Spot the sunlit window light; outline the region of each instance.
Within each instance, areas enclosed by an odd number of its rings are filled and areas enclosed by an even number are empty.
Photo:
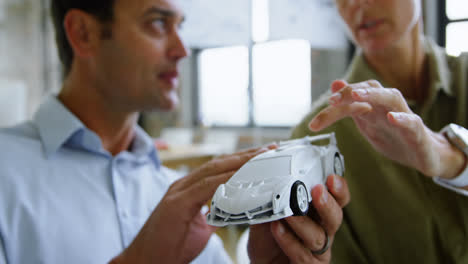
[[[243,46],[238,47],[232,47],[209,49],[202,51],[199,58],[199,85],[201,120],[202,124],[208,126],[247,126],[249,117],[248,110],[248,85],[249,69],[248,48]]]
[[[468,18],[468,1],[466,0],[447,0],[446,3],[446,9],[447,17],[452,20]]]
[[[311,50],[309,42],[304,40],[284,40],[282,41],[269,42],[255,45],[253,51],[253,79],[254,123],[260,126],[291,126],[297,124],[304,115],[310,110],[311,100]]]
[[[446,47],[447,53],[454,56],[458,56],[462,52],[468,51],[468,22],[454,22],[456,23],[451,23],[447,25],[446,32]]]
[[[254,42],[263,42],[268,40],[269,36],[269,9],[268,0],[252,0],[252,38]]]

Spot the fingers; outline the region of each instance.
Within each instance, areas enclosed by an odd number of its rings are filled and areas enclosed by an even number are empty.
[[[219,185],[225,183],[236,171],[230,171],[214,176],[204,178],[190,186],[186,190],[178,191],[174,194],[172,203],[176,206],[180,206],[180,210],[187,210],[188,212],[187,216],[191,219],[197,214],[200,213],[200,210],[208,201],[214,194]]]
[[[318,214],[320,218],[320,225],[326,229],[327,233],[331,236],[333,236],[339,228],[342,222],[343,214],[341,206],[337,202],[329,193],[323,185],[316,185],[312,190],[312,203]]]
[[[387,115],[388,121],[393,125],[409,132],[410,133],[415,133],[415,131],[419,131],[424,125],[424,124],[421,118],[417,115],[408,113],[400,112],[389,112]]]
[[[311,252],[289,228],[285,225],[283,221],[276,221],[271,223],[271,231],[278,245],[282,250],[284,254],[288,256],[290,263],[313,263],[316,258]],[[324,258],[330,258],[330,251],[328,251],[322,255],[317,257]],[[323,229],[321,232],[323,233]]]
[[[199,212],[201,207],[211,198],[220,184],[224,183],[244,164],[249,160],[257,155],[276,147],[273,145],[261,148],[251,149],[223,157],[215,159],[194,170],[191,174],[179,180],[172,185],[169,192],[174,193],[174,199],[181,199],[180,202],[187,206],[186,210],[191,210],[189,215],[192,217],[195,213]],[[190,202],[184,202],[183,200],[192,201]]]
[[[296,235],[296,236],[302,240],[305,247],[313,251],[317,251],[321,249],[325,246],[326,240],[326,235],[323,228],[319,224],[313,220],[308,216],[295,216],[293,217],[289,217],[285,219],[291,229]]]
[[[382,88],[382,85],[376,80],[368,80],[368,81],[352,84],[352,87],[353,85],[355,89],[360,88],[365,88],[369,87],[378,88]],[[334,94],[335,93],[350,85],[346,81],[342,80],[337,80],[331,83],[331,90]]]
[[[272,232],[278,244],[284,252],[290,259],[294,263],[303,263],[307,260],[314,259],[324,260],[330,257],[330,250],[326,251],[323,255],[313,255],[310,251],[319,251],[325,247],[328,239],[327,234],[332,238],[339,228],[342,222],[343,215],[341,205],[349,203],[349,192],[347,191],[346,182],[339,179],[338,178],[336,184],[333,182],[334,178],[329,176],[330,185],[341,201],[337,202],[328,192],[323,185],[317,185],[312,190],[312,202],[320,219],[320,224],[308,216],[300,217],[289,217],[285,219],[289,227],[288,229],[281,221],[272,222]]]
[[[236,153],[219,158],[217,158],[203,165],[195,170],[194,173],[199,172],[203,172],[202,174],[212,175],[231,170],[237,169],[243,165],[246,162],[259,154],[270,150],[269,147],[262,147],[260,148],[256,148]]]
[[[349,84],[345,81],[336,81],[332,83],[332,92],[335,93],[340,91],[347,87],[349,87],[353,89],[353,90],[357,89],[376,88],[383,88],[383,87],[378,81],[374,80],[370,80],[366,81],[357,83]]]
[[[374,88],[369,89],[353,89],[351,94],[353,101],[362,102],[366,102],[374,106],[380,106],[385,108],[390,111],[409,112],[410,110],[403,96],[399,90],[394,88],[380,88],[378,89]]]
[[[351,94],[353,90],[352,87],[348,86],[346,86],[346,87],[340,90],[340,91],[333,94],[332,95],[329,99],[329,104],[335,106],[346,104],[350,104],[354,101]]]
[[[337,80],[333,82],[332,81],[331,88],[332,93],[335,93],[339,91],[349,85],[348,84],[346,81],[342,80]]]
[[[298,217],[293,217],[287,218],[288,223],[300,239],[304,242],[304,246],[314,251],[318,251],[324,248],[327,241],[326,235],[330,235],[329,239],[333,240],[334,235],[337,231],[342,223],[343,214],[341,208],[348,203],[350,199],[349,192],[346,181],[340,176],[333,175],[327,178],[327,185],[331,193],[339,199],[335,201],[323,185],[317,185],[312,190],[312,203],[320,219],[320,223],[315,222],[311,218],[307,217],[308,220],[296,219]],[[321,261],[330,259],[332,251],[328,250],[322,255],[314,255],[314,257]],[[309,224],[297,224],[301,221],[305,221]],[[323,231],[326,230],[327,234]]]
[[[227,154],[221,155],[215,158],[216,159],[223,159],[229,157],[242,155],[247,154],[257,153],[258,152],[267,149],[272,149],[277,148],[277,145],[273,143],[265,146],[255,148],[251,148],[246,150],[239,151],[235,153],[231,154]]]
[[[328,190],[333,196],[336,201],[341,208],[345,207],[350,201],[351,197],[350,193],[346,179],[340,176],[334,175],[330,175],[327,179],[326,183]]]
[[[263,224],[258,224],[250,226],[248,245],[248,251],[249,257],[252,261],[252,263],[271,263],[275,260],[286,257],[284,257],[275,240],[271,231],[271,223],[265,223]],[[288,259],[283,259],[285,260],[277,263],[286,263]]]
[[[340,89],[330,97],[330,105],[337,106],[344,104],[351,104],[355,102],[366,102],[373,106],[383,107],[392,111],[410,112],[410,111],[404,98],[399,90],[394,88],[384,88],[375,80],[368,81],[349,85]]]
[[[191,186],[204,178],[224,173],[230,171],[235,171],[237,170],[248,161],[259,154],[270,150],[266,147],[261,148],[253,149],[219,158],[217,158],[206,163],[200,167],[196,169],[191,173],[187,176],[180,180],[175,188],[182,190]]]
[[[330,106],[326,108],[316,115],[309,124],[310,129],[315,132],[322,130],[340,120],[347,117],[351,116],[360,115],[371,111],[372,107],[367,103],[354,103],[352,104],[348,104],[337,106]]]
[[[353,117],[362,116],[372,110],[378,114],[377,110],[385,113],[392,111],[412,113],[400,91],[392,88],[383,88],[380,83],[374,80],[353,84],[348,84],[343,81],[336,81],[332,83],[332,88],[333,94],[329,100],[330,106],[321,111],[309,124],[309,128],[315,132],[319,131],[346,117]],[[373,122],[377,116],[375,115],[369,115],[369,122]]]

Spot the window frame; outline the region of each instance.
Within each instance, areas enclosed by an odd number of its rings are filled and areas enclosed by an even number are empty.
[[[255,115],[254,111],[255,107],[253,81],[253,52],[254,46],[266,43],[273,42],[276,40],[259,41],[255,41],[251,39],[250,43],[244,46],[248,48],[249,75],[248,78],[248,123],[244,126],[216,125],[209,126],[215,128],[253,128],[282,129],[291,128],[291,126],[273,125],[275,126],[266,126],[259,124],[255,122]],[[194,83],[194,91],[197,95],[193,97],[193,101],[194,111],[196,108],[196,117],[192,125],[199,126],[203,126],[200,116],[202,115],[201,111],[200,102],[200,83],[198,78],[200,70],[199,65],[200,55],[204,49],[197,49],[195,56],[195,75],[198,77]],[[312,81],[309,85],[312,86]],[[312,92],[309,96],[312,97]],[[310,69],[311,73],[312,75],[312,69]]]
[[[261,44],[279,41],[278,39],[254,40],[253,33],[252,20],[250,22],[250,35],[249,42],[244,45],[248,50],[249,73],[248,80],[248,122],[245,126],[236,125],[238,126],[224,125],[210,125],[211,128],[248,129],[280,129],[278,130],[289,129],[297,124],[291,126],[279,125],[263,125],[255,122],[255,106],[253,80],[253,54],[254,46]],[[193,90],[194,96],[192,96],[192,108],[193,114],[192,125],[200,127],[206,126],[202,122],[201,118],[202,114],[202,110],[200,106],[201,98],[200,90],[201,90],[199,77],[200,69],[199,67],[200,55],[204,50],[214,48],[222,48],[215,46],[216,47],[199,48],[195,49],[193,68],[194,75]],[[355,44],[347,37],[346,58],[346,70],[353,59],[356,49]],[[310,92],[311,106],[314,102],[314,98],[312,90],[313,88],[314,71],[311,63],[310,71],[311,77],[311,81],[309,85]],[[333,0],[321,0],[322,4],[327,5],[334,5]],[[253,8],[250,12],[253,16]]]
[[[442,46],[442,47],[446,47],[446,41],[447,26],[452,23],[463,22],[468,22],[468,17],[460,19],[450,19],[447,15],[446,9],[447,1],[448,0],[439,0],[438,3],[437,14],[439,23],[438,28],[438,34],[437,38],[438,44]]]

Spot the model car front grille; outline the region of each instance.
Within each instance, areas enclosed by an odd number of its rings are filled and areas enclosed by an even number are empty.
[[[269,203],[240,214],[231,214],[222,210],[218,208],[215,208],[215,218],[219,218],[216,220],[221,220],[225,222],[247,222],[250,220],[257,219],[266,218],[270,217],[273,213],[273,211],[272,202],[269,202]]]

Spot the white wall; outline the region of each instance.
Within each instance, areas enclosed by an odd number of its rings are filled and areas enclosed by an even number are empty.
[[[424,0],[424,4],[425,30],[426,34],[435,40],[437,40],[438,36],[438,25],[439,21],[437,15],[438,5],[440,4],[439,1],[431,0]]]
[[[0,127],[7,127],[15,125],[27,119],[27,91],[25,83],[20,81],[13,81],[4,79],[0,79]]]
[[[0,79],[6,80],[10,80],[23,83],[26,88],[26,108],[25,112],[27,117],[31,117],[38,107],[46,92],[58,89],[60,76],[58,70],[58,60],[52,34],[52,28],[48,16],[44,13],[48,12],[49,4],[39,0],[0,0]],[[47,21],[48,24],[43,24]]]

